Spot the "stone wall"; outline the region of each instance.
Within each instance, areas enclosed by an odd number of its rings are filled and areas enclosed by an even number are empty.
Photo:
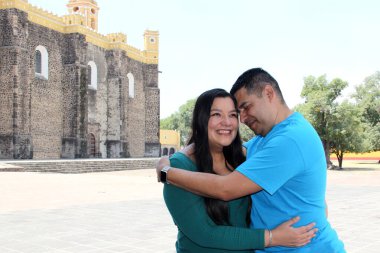
[[[150,87],[145,88],[146,100],[146,106],[145,104],[146,112],[146,120],[145,137],[146,135],[145,142],[145,157],[155,157],[155,154],[160,153],[159,136],[159,111],[160,107],[156,105],[159,100],[160,93],[158,88]]]
[[[0,158],[30,159],[83,158],[93,156],[89,142],[91,136],[95,136],[95,152],[97,157],[109,158],[118,157],[159,157],[159,97],[157,65],[143,63],[129,58],[126,52],[119,49],[107,50],[87,42],[85,36],[78,33],[64,34],[28,21],[26,12],[14,9],[0,10],[0,151]],[[45,47],[48,53],[48,61],[49,75],[47,79],[35,74],[35,50],[38,45]],[[97,66],[97,89],[88,88],[90,78],[88,64],[92,60]],[[128,72],[134,75],[135,97],[129,98],[129,89]]]
[[[144,157],[145,147],[145,128],[147,127],[145,124],[145,97],[144,82],[143,78],[144,72],[141,64],[133,59],[128,59],[126,66],[127,66],[125,73],[131,72],[134,76],[134,83],[135,91],[133,99],[127,95],[128,99],[127,107],[127,124],[126,131],[127,139],[129,150],[130,157]]]
[[[146,119],[145,117],[146,122],[145,123],[147,127],[145,129],[145,157],[154,157],[156,153],[160,154],[159,133],[160,110],[159,103],[159,99],[160,95],[158,87],[158,65],[145,65],[144,68],[145,76],[144,74],[145,91],[146,99],[145,97]]]
[[[30,88],[28,85],[28,63],[29,55],[26,48],[27,43],[26,41],[28,25],[26,13],[13,9],[4,12],[0,12],[0,71],[1,75],[0,80],[0,109],[0,158],[32,158],[32,146],[30,132]]]
[[[64,44],[64,35],[39,25],[29,23],[28,28],[27,47],[27,51],[29,55],[28,68],[29,83],[31,92],[30,97],[31,102],[30,111],[31,132],[33,147],[33,158],[38,159],[46,159],[59,158],[61,155],[61,150],[63,131],[62,125],[63,119],[63,95],[62,91],[63,87],[62,72],[63,68],[62,54],[60,45]],[[36,76],[35,71],[35,60],[34,53],[37,46],[44,46],[48,52],[48,66],[49,74],[48,79],[41,76]]]

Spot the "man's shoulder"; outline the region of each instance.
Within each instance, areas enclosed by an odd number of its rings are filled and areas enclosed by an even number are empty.
[[[281,125],[278,130],[279,130],[278,133],[281,134],[288,135],[289,137],[293,136],[297,136],[301,137],[304,136],[305,132],[316,133],[314,128],[310,123],[310,122],[305,119],[302,114],[298,113],[299,112],[295,112],[285,120]]]
[[[297,149],[301,146],[303,146],[305,142],[309,138],[315,139],[311,135],[317,135],[314,129],[311,125],[300,113],[294,112],[285,120],[278,125],[276,127],[269,137],[265,139],[265,144],[272,149],[276,148],[280,153],[289,149]]]
[[[286,126],[294,127],[301,126],[305,124],[310,124],[301,113],[297,112],[293,112],[284,122]]]

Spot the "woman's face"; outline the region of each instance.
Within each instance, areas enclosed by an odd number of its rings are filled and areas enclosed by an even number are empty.
[[[222,148],[231,144],[235,138],[237,134],[238,128],[238,114],[236,110],[233,102],[231,98],[227,97],[223,98],[219,97],[214,99],[210,112],[210,115],[208,123],[208,137],[210,148]]]

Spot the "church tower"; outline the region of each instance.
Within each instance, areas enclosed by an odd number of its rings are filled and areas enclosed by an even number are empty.
[[[85,26],[92,29],[96,31],[98,30],[98,14],[99,8],[97,2],[94,0],[69,0],[69,4],[68,2],[67,6],[69,13],[70,14],[78,14],[84,17],[85,19]]]
[[[150,58],[151,59],[158,59],[159,43],[159,33],[156,31],[146,30],[144,33],[144,47],[146,55],[146,57]]]

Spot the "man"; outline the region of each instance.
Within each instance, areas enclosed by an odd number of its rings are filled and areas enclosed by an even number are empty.
[[[232,173],[226,176],[186,171],[167,166],[167,160],[162,159],[157,169],[159,170],[162,180],[201,195],[226,200],[234,199],[250,194],[252,198],[251,227],[256,228],[272,229],[281,223],[295,216],[301,216],[300,226],[314,221],[319,231],[310,244],[300,248],[269,247],[265,250],[269,252],[295,252],[338,253],[345,252],[343,243],[339,240],[337,235],[328,222],[325,211],[326,169],[326,164],[324,152],[319,136],[311,125],[298,113],[294,113],[289,109],[284,100],[277,82],[270,74],[260,68],[254,68],[243,73],[237,80],[231,90],[231,94],[237,99],[240,112],[240,120],[258,135],[246,144],[247,152],[247,160]],[[273,233],[272,240],[276,240],[276,235]]]

